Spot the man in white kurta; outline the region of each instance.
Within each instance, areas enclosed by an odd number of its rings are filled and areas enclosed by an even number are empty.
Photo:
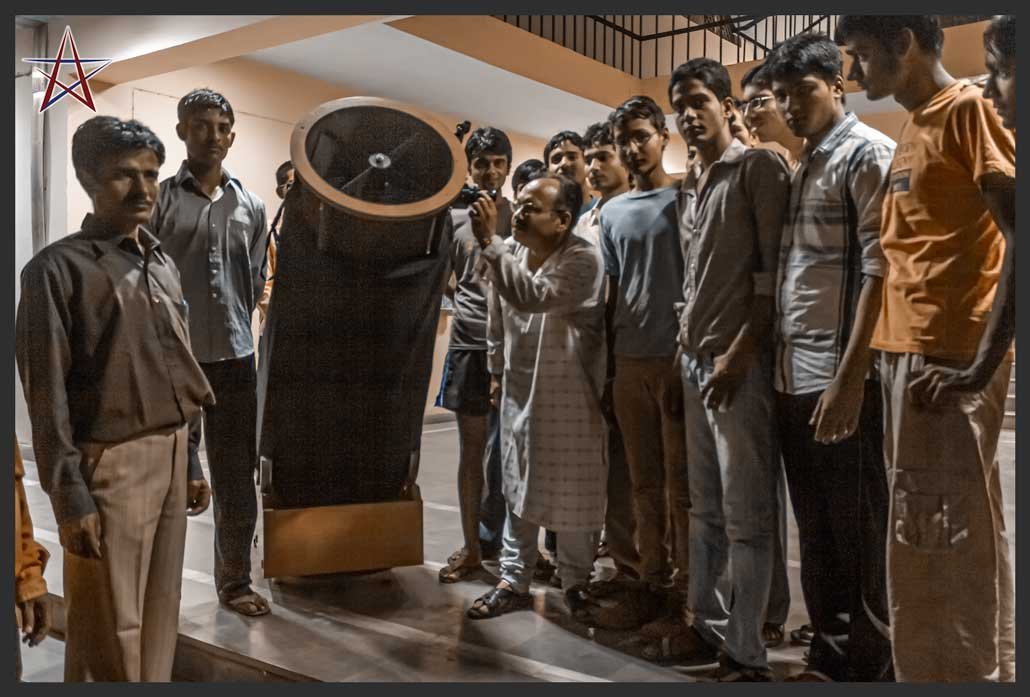
[[[605,374],[603,285],[605,272],[597,246],[571,233],[578,217],[580,186],[556,175],[540,174],[520,192],[513,219],[513,238],[505,242],[492,234],[493,203],[484,198],[474,205],[478,208],[474,230],[483,247],[481,255],[491,287],[488,327],[488,367],[501,382],[503,396],[500,401],[503,489],[509,508],[501,560],[501,582],[468,610],[471,618],[493,617],[529,604],[529,588],[538,553],[537,540],[541,526],[558,532],[563,542],[558,571],[571,610],[581,606],[580,592],[590,579],[598,534],[604,520],[607,477],[605,429],[599,402]]]

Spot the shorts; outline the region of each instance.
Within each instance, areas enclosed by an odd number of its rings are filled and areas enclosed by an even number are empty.
[[[490,409],[490,376],[487,365],[487,350],[471,350],[454,348],[449,350],[446,357],[440,389],[435,405],[453,411],[476,416],[487,415]]]

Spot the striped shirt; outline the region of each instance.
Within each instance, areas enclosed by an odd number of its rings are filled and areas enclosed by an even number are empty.
[[[851,112],[812,150],[806,151],[792,176],[790,201],[782,238],[777,301],[778,351],[776,390],[789,394],[806,394],[826,389],[835,376],[846,349],[854,320],[863,276],[884,277],[887,265],[880,245],[881,212],[895,141],[860,122]]]

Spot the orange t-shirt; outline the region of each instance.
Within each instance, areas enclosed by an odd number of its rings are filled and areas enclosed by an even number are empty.
[[[890,184],[883,205],[881,247],[890,266],[884,284],[883,306],[871,347],[895,353],[915,353],[945,359],[967,361],[975,356],[993,300],[1004,248],[1004,239],[982,197],[978,183],[985,175],[997,173],[1015,177],[1015,146],[1013,134],[1004,127],[990,103],[983,98],[981,89],[965,81],[956,81],[908,115],[891,165]]]

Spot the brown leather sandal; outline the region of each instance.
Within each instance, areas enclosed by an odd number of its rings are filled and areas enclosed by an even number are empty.
[[[510,612],[531,607],[532,603],[532,596],[528,593],[523,594],[517,593],[506,586],[498,586],[476,600],[466,613],[470,619],[484,619],[496,617]]]

